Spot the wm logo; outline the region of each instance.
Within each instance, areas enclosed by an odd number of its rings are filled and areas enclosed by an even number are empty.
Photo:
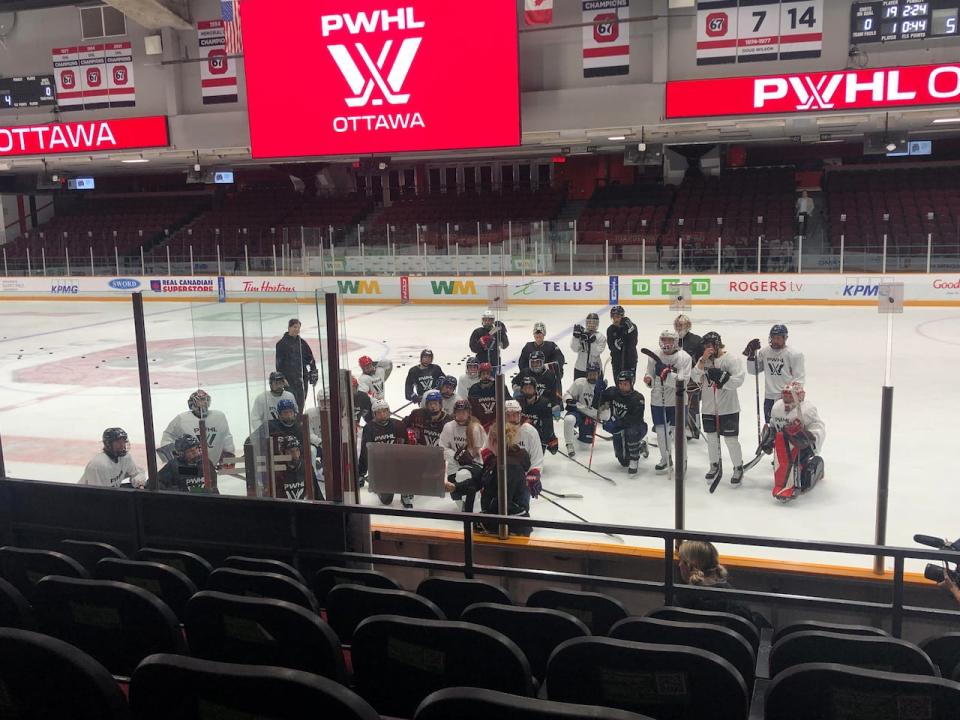
[[[432,291],[434,295],[477,295],[478,292],[474,281],[431,281]]]
[[[346,45],[329,45],[328,49],[354,95],[345,99],[347,106],[354,108],[371,104],[375,106],[383,104],[383,99],[377,98],[370,100],[376,86],[387,102],[393,105],[407,104],[410,97],[410,93],[400,93],[423,38],[406,38],[401,45],[385,78],[383,72],[393,44],[392,40],[385,41],[375,64],[364,44],[355,42],[354,46],[366,71],[366,77],[358,66]]]
[[[340,294],[365,295],[381,295],[381,290],[378,281],[356,280],[352,281],[348,280],[338,280],[337,282]]]

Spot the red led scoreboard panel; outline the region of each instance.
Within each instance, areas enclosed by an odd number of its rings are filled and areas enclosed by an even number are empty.
[[[484,0],[480,4],[447,0],[249,0],[241,0],[241,13],[252,154],[257,158],[420,151],[520,145],[516,0]]]

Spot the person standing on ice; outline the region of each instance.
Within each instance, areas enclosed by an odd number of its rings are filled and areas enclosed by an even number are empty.
[[[607,343],[610,353],[614,378],[619,377],[620,371],[627,370],[636,373],[638,358],[637,350],[638,336],[637,327],[625,314],[624,308],[618,304],[610,308],[611,325],[607,329]]]
[[[306,391],[307,384],[316,385],[319,378],[317,366],[311,349],[306,341],[300,336],[301,330],[301,324],[298,319],[294,318],[288,321],[288,332],[276,343],[276,370],[284,375],[288,383],[288,388],[295,397],[300,413],[305,409]]]
[[[574,367],[574,380],[585,377],[588,373],[588,367],[593,363],[602,368],[601,355],[606,347],[606,336],[599,332],[599,317],[597,313],[589,313],[586,317],[584,325],[574,324],[570,347],[577,355]]]
[[[743,474],[742,450],[739,441],[739,416],[740,408],[737,389],[744,383],[745,371],[740,358],[726,352],[719,333],[709,332],[702,337],[702,355],[693,367],[691,375],[692,381],[702,385],[702,427],[707,440],[710,468],[705,477],[707,481],[713,481],[721,471],[720,437],[723,436],[733,467],[733,472],[730,482],[735,488],[741,485]]]
[[[765,382],[764,417],[765,423],[769,424],[773,405],[782,395],[784,388],[791,382],[805,383],[805,365],[803,353],[787,347],[788,330],[784,324],[776,324],[770,328],[767,348],[761,348],[760,340],[755,338],[749,342],[743,353],[747,359],[747,370],[750,375],[756,375],[760,372],[764,373]]]
[[[488,310],[483,313],[481,326],[473,331],[469,340],[469,349],[475,353],[478,363],[490,363],[494,375],[500,374],[501,366],[501,349],[509,348],[509,340],[506,327],[501,321],[495,319],[495,314]]]
[[[680,348],[677,332],[665,329],[659,336],[659,353],[655,353],[656,359],[651,357],[648,361],[644,382],[651,390],[651,413],[655,432],[657,436],[661,460],[655,467],[656,472],[662,472],[667,470],[671,462],[669,451],[672,444],[676,421],[675,414],[675,387],[677,379],[685,383],[690,379],[692,361],[689,355]]]

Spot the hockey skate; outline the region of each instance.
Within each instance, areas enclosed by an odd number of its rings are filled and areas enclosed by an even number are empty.
[[[573,443],[568,442],[565,446],[568,457],[574,457],[576,453],[575,452],[575,448]]]
[[[633,476],[638,475],[638,460],[630,460],[628,470],[628,475]]]
[[[413,495],[401,495],[401,504],[404,509],[413,509]]]
[[[739,465],[734,467],[733,473],[730,480],[731,486],[738,488],[742,486],[742,480],[744,472],[744,467],[741,465]]]
[[[662,459],[655,467],[655,471],[658,473],[662,473],[667,472],[669,468],[673,466],[672,458]]]
[[[648,445],[645,439],[641,441],[640,451],[640,455],[645,459],[649,458],[649,450]]]
[[[717,476],[720,470],[719,463],[712,463],[709,470],[705,475],[705,480],[709,481],[713,481]]]

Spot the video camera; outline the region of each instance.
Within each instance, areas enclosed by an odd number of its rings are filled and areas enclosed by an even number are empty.
[[[945,561],[942,566],[935,563],[928,563],[925,568],[924,577],[929,580],[939,583],[944,581],[946,573],[956,583],[960,582],[958,579],[958,569],[955,565],[954,571],[950,571]],[[950,542],[938,537],[917,534],[912,538],[915,542],[941,550],[955,551],[960,552],[960,539]]]

